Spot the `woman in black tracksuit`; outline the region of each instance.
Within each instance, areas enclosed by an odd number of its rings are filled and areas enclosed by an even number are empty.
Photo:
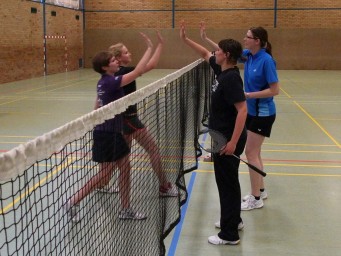
[[[185,31],[184,24],[182,24],[180,30],[180,38],[210,64],[216,74],[216,79],[212,87],[211,101],[212,105],[209,115],[209,128],[221,132],[227,137],[228,141],[219,153],[213,154],[214,168],[217,186],[219,193],[221,212],[220,222],[216,223],[222,230],[217,234],[208,238],[209,243],[218,245],[223,244],[237,245],[240,241],[238,230],[244,226],[240,216],[241,206],[241,195],[238,172],[239,168],[240,160],[231,155],[233,154],[240,156],[243,152],[246,140],[246,134],[245,123],[247,115],[246,101],[243,86],[238,67],[236,67],[237,61],[241,56],[242,52],[242,46],[238,41],[231,39],[226,39],[222,40],[218,43],[219,48],[214,54],[202,46],[191,40],[186,36]]]

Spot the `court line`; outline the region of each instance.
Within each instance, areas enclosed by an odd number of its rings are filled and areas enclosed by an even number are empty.
[[[328,151],[312,150],[289,150],[277,149],[279,150],[271,149],[265,149],[261,151],[264,152],[281,152],[285,153],[283,152],[296,153],[322,153],[337,154],[341,154],[341,152],[339,151]]]
[[[0,103],[0,106],[9,104],[10,103],[11,103],[24,100],[30,98],[28,97],[24,97],[14,100],[9,101],[2,103]]]
[[[45,184],[47,180],[55,175],[62,170],[63,170],[63,166],[61,165],[54,169],[50,172],[44,177],[33,185],[32,187],[30,186],[23,192],[18,196],[11,202],[7,204],[4,208],[0,209],[0,215],[3,214],[10,209],[14,207],[14,205],[24,198],[29,194],[35,190],[39,187]],[[72,162],[73,162],[73,159],[72,156],[70,160],[69,158],[66,163],[66,167],[67,166]],[[75,165],[72,167],[75,168],[80,169],[78,168],[82,166]],[[54,165],[49,165],[45,164],[41,166],[45,166],[50,167]],[[149,168],[147,169],[146,167],[146,170],[149,170]],[[139,168],[140,170],[143,168]],[[169,170],[167,171],[171,171],[173,170]],[[40,166],[39,163],[38,166]]]
[[[316,144],[290,144],[272,143],[264,143],[264,145],[277,146],[287,146],[298,147],[296,146],[311,147],[315,148],[318,147],[338,147],[337,145],[333,144],[334,145]],[[0,135],[0,138],[31,138],[33,139],[39,136],[27,135],[22,135],[24,136],[16,135],[11,135],[13,136],[5,135]],[[6,142],[0,142],[0,144],[13,143],[25,143],[28,141],[10,141]],[[273,149],[271,149],[265,149],[261,151],[269,151]],[[39,113],[42,114],[50,114],[48,113]],[[320,151],[317,151],[317,152],[321,152]],[[189,142],[187,141],[186,141],[187,143]],[[325,151],[321,151],[322,152],[324,152]],[[172,141],[171,139],[170,141]]]
[[[95,80],[96,78],[92,74],[90,75],[83,75],[85,76],[81,78],[85,80],[80,80],[80,78],[63,79],[60,79],[56,82],[49,83],[48,81],[44,81],[49,84],[39,84],[38,87],[29,89],[24,89],[16,88],[18,89],[13,91],[8,95],[12,95],[13,93],[18,94],[23,94],[28,93],[39,90],[49,88],[54,86],[58,86],[61,84],[68,84],[69,82],[73,83],[69,86],[73,86],[75,84],[79,83],[83,83],[84,81]],[[59,88],[63,88],[65,86],[63,85]],[[24,86],[24,85],[25,84],[21,85]],[[6,93],[8,92],[3,92]]]
[[[298,147],[296,146],[311,147],[337,147],[337,145],[333,144],[311,144],[295,143],[278,143],[264,142],[264,145],[282,146],[293,146]]]
[[[296,164],[278,163],[279,164],[271,163],[265,163],[264,166],[271,166],[292,167],[304,167],[321,168],[341,168],[341,165],[318,165],[300,164]],[[205,164],[209,164],[213,165],[213,162],[205,162]],[[244,165],[246,164],[242,163],[240,164]]]
[[[26,135],[28,136],[20,135],[0,135],[0,138],[34,138],[37,136],[32,136]],[[25,142],[20,142],[23,143]]]
[[[297,101],[293,100],[293,103],[308,117],[326,134],[333,142],[338,148],[341,148],[341,146],[337,140],[333,138],[333,137],[322,125],[317,122],[318,121],[304,109]],[[292,99],[292,96],[288,93],[282,88],[279,89],[284,92],[284,93],[288,98]]]
[[[302,173],[281,173],[267,172],[266,171],[267,175],[276,176],[297,176],[314,177],[340,177],[341,179],[341,174],[314,174],[310,173],[306,174]],[[212,170],[198,169],[194,171],[200,173],[207,173],[214,174],[214,170]],[[247,175],[250,173],[248,172],[239,172],[239,174],[243,174]]]
[[[293,167],[306,167],[321,168],[321,167],[326,168],[341,168],[341,165],[317,165],[301,164],[286,164],[280,163],[282,164],[271,164],[267,163],[269,164],[265,164],[265,166],[280,166],[284,167],[288,166]]]
[[[327,136],[328,137],[340,148],[341,148],[341,146],[338,141],[331,136],[325,128],[316,121],[317,120],[313,118],[299,103],[295,101],[293,101],[300,110],[305,114],[320,128]]]
[[[48,174],[38,182],[31,187],[30,187],[24,192],[23,192],[10,203],[6,205],[3,209],[0,209],[0,215],[3,214],[10,209],[14,207],[14,205],[24,198],[29,194],[35,190],[42,185],[46,183],[46,180],[53,176],[63,168],[61,167],[59,167],[57,168]],[[68,165],[70,162],[66,164]]]
[[[170,245],[168,252],[168,256],[174,256],[178,243],[183,225],[186,215],[193,188],[196,176],[196,172],[194,171],[193,171],[189,182],[187,190],[188,194],[186,202],[182,207],[181,210],[181,219],[179,223],[178,225],[177,223],[174,233],[173,238]]]
[[[294,159],[274,159],[265,158],[261,159],[264,161],[277,162],[300,162],[317,163],[341,163],[341,160],[310,160]]]
[[[293,97],[288,93],[281,87],[280,86],[280,91],[282,91],[287,97],[291,99]]]
[[[264,142],[264,145],[275,146],[291,146],[295,147],[299,146],[308,147],[338,147],[338,145],[332,144],[311,144],[293,143],[278,143]],[[35,138],[38,136],[28,135],[0,135],[0,138]],[[9,143],[25,143],[25,141],[20,141],[18,142],[7,142]],[[7,143],[5,142],[0,142],[0,144],[2,144]],[[189,141],[188,139],[187,142]],[[207,136],[206,134],[205,136]]]
[[[57,87],[59,88],[50,89],[46,91],[44,91],[44,93],[48,93],[53,92],[57,90],[62,89],[69,87],[78,86],[82,84],[86,80],[83,80],[79,81],[79,78],[74,78],[76,79],[68,79],[61,82],[56,82],[52,84],[39,86],[39,87],[21,91],[13,92],[12,93],[24,95],[22,98],[8,101],[1,103],[0,102],[0,106],[5,105],[7,105],[14,102],[30,99],[32,99],[33,95],[32,97],[31,94],[27,95],[26,94],[34,91],[38,91],[38,93],[42,93],[38,90],[49,88],[52,87],[61,83],[67,83],[67,86]],[[89,78],[91,79],[87,79],[86,81],[94,80],[96,78]],[[71,80],[71,84],[70,85],[68,84]],[[88,77],[93,77],[92,75]],[[77,82],[72,82],[75,81]]]

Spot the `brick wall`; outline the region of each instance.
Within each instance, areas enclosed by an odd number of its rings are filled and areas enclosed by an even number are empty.
[[[32,1],[16,0],[7,1],[1,0],[0,17],[0,30],[1,34],[0,43],[0,83],[2,83],[35,77],[44,75],[44,24],[43,5]],[[66,36],[66,45],[64,39],[47,39],[46,44],[46,52],[47,74],[61,72],[65,72],[67,58],[67,70],[75,70],[79,68],[79,59],[83,58],[83,16],[81,11],[77,11],[70,9],[48,5],[46,3],[46,8],[45,12],[46,16],[46,35],[62,36]],[[57,12],[55,17],[51,17],[51,11]],[[31,8],[35,8],[37,13],[31,13]],[[76,20],[75,15],[79,15],[79,20]]]
[[[132,0],[128,1],[124,0],[85,0],[86,18],[86,29],[111,28],[169,28],[178,27],[179,22],[184,19],[189,28],[196,28],[200,21],[204,20],[211,28],[228,28],[232,29],[247,28],[256,24],[269,28],[275,27],[280,28],[339,28],[341,24],[341,1],[329,0],[226,0],[215,0],[209,1],[205,0],[155,0],[151,1],[145,0]]]
[[[341,1],[331,0],[216,0],[209,1],[205,0],[94,0],[84,0],[85,16],[85,35],[83,29],[83,12],[46,4],[45,15],[46,19],[44,24],[43,4],[24,0],[1,0],[0,17],[0,31],[2,36],[0,40],[0,83],[7,82],[44,75],[44,26],[46,30],[46,35],[65,37],[46,40],[46,68],[48,74],[78,69],[80,59],[86,59],[86,67],[90,66],[88,61],[91,57],[87,51],[92,52],[100,46],[107,47],[102,44],[101,35],[113,33],[121,33],[114,38],[130,38],[134,35],[132,29],[159,29],[168,34],[171,39],[169,47],[174,48],[178,42],[174,41],[176,32],[181,20],[185,20],[188,29],[197,29],[200,21],[206,21],[207,29],[213,34],[226,30],[241,29],[246,29],[252,26],[263,26],[269,29],[277,28],[271,36],[289,36],[293,42],[304,39],[299,38],[295,39],[288,29],[301,29],[305,32],[311,30],[316,38],[333,38],[328,33],[340,33],[341,21]],[[324,62],[331,53],[340,50],[325,46],[321,51],[320,56],[324,56]],[[140,51],[139,41],[131,44],[131,52]],[[168,65],[168,61],[161,61],[163,68],[173,67],[178,62],[174,60],[172,65]],[[308,44],[316,48],[323,45],[312,40]],[[294,55],[291,62],[297,64],[296,59],[300,60],[299,56]],[[31,13],[31,7],[36,8],[37,13]],[[84,43],[89,48],[83,53]],[[290,62],[290,51],[285,58]],[[51,11],[55,11],[57,16],[51,16]],[[319,68],[314,64],[310,68]],[[302,63],[299,67],[307,67]],[[74,17],[79,15],[79,21]],[[275,31],[281,32],[285,31],[284,35]],[[220,37],[225,37],[225,31]],[[330,67],[324,64],[322,68]],[[88,35],[100,36],[95,38]]]
[[[269,38],[273,48],[273,55],[276,60],[278,69],[287,70],[341,70],[341,59],[338,54],[341,37],[340,29],[282,29],[268,28]],[[109,45],[119,42],[123,42],[133,54],[133,66],[140,59],[146,47],[142,41],[139,32],[142,31],[151,37],[153,42],[157,42],[155,33],[155,29],[101,29],[85,30],[85,42],[84,46],[86,67],[90,68],[92,59],[96,53],[104,49],[107,49]],[[157,68],[171,68],[178,69],[186,65],[199,58],[199,56],[179,39],[179,29],[160,29],[165,41],[165,46]],[[213,41],[217,42],[223,38],[233,38],[242,42],[248,29],[214,29],[210,28],[206,30],[208,35]],[[187,29],[186,34],[191,38],[211,50],[209,45],[204,43],[200,37],[198,28],[194,29]]]
[[[341,69],[341,61],[334,53],[339,51],[341,19],[341,1],[329,0],[216,0],[209,1],[205,0],[155,0],[151,1],[143,0],[134,0],[130,1],[122,0],[86,0],[85,21],[86,25],[85,36],[85,67],[91,67],[91,59],[97,51],[105,49],[111,44],[122,40],[134,55],[134,62],[139,59],[144,46],[139,39],[137,31],[144,31],[153,37],[153,29],[157,28],[162,32],[166,40],[166,48],[159,62],[159,68],[180,68],[199,57],[183,45],[179,40],[178,31],[179,23],[185,19],[188,34],[200,42],[198,35],[199,22],[205,21],[207,30],[210,36],[216,41],[226,37],[232,37],[238,40],[242,41],[247,29],[253,26],[262,26],[268,29],[270,41],[273,45],[273,51],[280,69]]]

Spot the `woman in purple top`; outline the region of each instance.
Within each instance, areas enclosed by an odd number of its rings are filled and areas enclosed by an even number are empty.
[[[93,149],[93,160],[99,163],[99,172],[94,176],[77,192],[65,203],[64,207],[70,219],[75,222],[79,222],[79,202],[95,189],[102,187],[108,184],[115,168],[120,170],[119,180],[120,198],[122,209],[119,215],[120,219],[130,219],[139,220],[146,219],[145,214],[134,211],[130,206],[130,176],[129,147],[123,137],[122,132],[122,116],[118,115],[113,118],[95,127],[93,135],[94,140]],[[146,65],[151,57],[153,45],[151,41],[145,34],[141,33],[147,45],[147,49],[134,70],[122,76],[113,76],[119,70],[119,64],[112,53],[106,51],[98,53],[93,59],[93,69],[102,75],[97,85],[97,95],[96,108],[106,105],[124,96],[122,87],[130,83],[145,72]]]
[[[160,186],[159,185],[160,196],[167,197],[176,197],[178,193],[176,186],[172,184],[168,181],[162,166],[162,163],[159,149],[152,135],[142,122],[138,116],[138,112],[137,105],[135,104],[129,106],[123,114],[123,133],[125,138],[128,143],[129,147],[131,147],[133,139],[140,145],[141,145],[148,154],[153,168],[158,177]],[[109,51],[112,52],[115,57],[119,62],[120,66],[118,71],[115,74],[115,76],[125,75],[135,69],[135,67],[129,66],[132,60],[132,54],[123,43],[117,43],[109,47]],[[159,32],[157,31],[158,43],[152,56],[146,66],[145,72],[148,72],[156,67],[160,57],[163,48],[164,42],[163,38]],[[137,88],[135,80],[123,87],[124,95],[127,95],[136,91]],[[109,188],[104,188],[100,191],[110,193],[116,192],[112,186]]]

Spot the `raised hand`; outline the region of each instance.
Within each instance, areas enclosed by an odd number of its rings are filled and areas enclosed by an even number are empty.
[[[185,25],[184,21],[181,21],[180,26],[180,38],[183,40],[187,39],[186,38]]]
[[[202,40],[206,40],[207,38],[205,28],[205,24],[202,20],[200,23],[200,35]]]
[[[157,31],[157,35],[159,44],[164,44],[164,39],[159,31]]]
[[[146,43],[148,48],[152,48],[153,46],[153,44],[150,38],[145,34],[141,32],[140,33],[140,34],[144,39]]]

